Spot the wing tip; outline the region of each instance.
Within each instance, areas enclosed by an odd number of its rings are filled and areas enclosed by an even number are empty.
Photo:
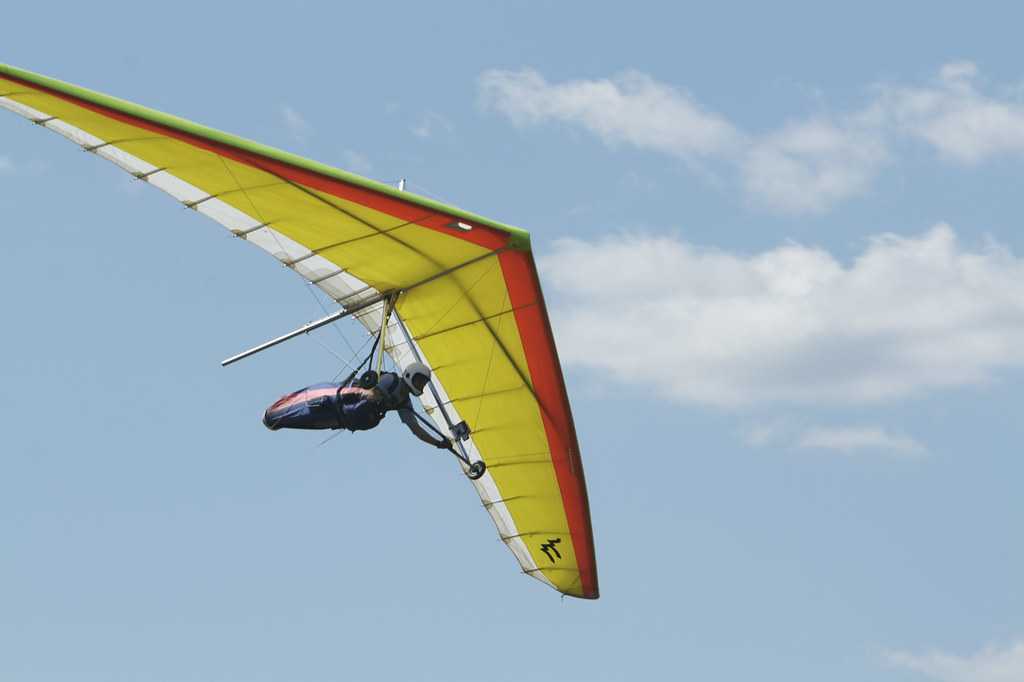
[[[592,590],[575,592],[559,590],[563,595],[579,599],[593,601],[600,598],[600,594],[598,589],[595,586]]]

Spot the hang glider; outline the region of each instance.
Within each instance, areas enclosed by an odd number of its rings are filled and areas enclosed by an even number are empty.
[[[266,251],[339,303],[338,317],[351,315],[374,334],[383,328],[381,346],[399,368],[420,359],[433,369],[432,391],[422,394],[423,407],[439,430],[457,438],[467,473],[472,462],[486,461],[486,472],[472,482],[502,539],[527,574],[570,596],[597,599],[598,583],[585,480],[571,412],[527,232],[371,180],[150,109],[0,63],[0,106],[63,136],[224,226],[238,237]]]

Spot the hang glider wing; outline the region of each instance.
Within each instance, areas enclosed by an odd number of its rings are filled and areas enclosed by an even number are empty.
[[[0,105],[102,157],[266,251],[348,309],[386,292],[401,292],[383,346],[400,367],[418,355],[433,369],[438,396],[455,422],[465,420],[472,432],[465,444],[473,458],[487,462],[486,475],[473,482],[502,539],[526,573],[571,596],[596,599],[598,590],[593,542],[584,476],[571,413],[527,232],[449,206],[147,108],[0,63]],[[363,309],[356,317],[372,332],[380,326],[383,304]],[[449,431],[435,400],[425,392],[424,407],[440,429]],[[408,342],[397,324],[404,324],[413,342]]]

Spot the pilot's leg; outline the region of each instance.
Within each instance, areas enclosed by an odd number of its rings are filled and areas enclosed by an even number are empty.
[[[282,428],[301,429],[322,429],[339,428],[338,413],[335,405],[337,390],[337,385],[323,384],[305,388],[282,397],[267,409],[263,418],[264,425],[271,430],[277,430]]]

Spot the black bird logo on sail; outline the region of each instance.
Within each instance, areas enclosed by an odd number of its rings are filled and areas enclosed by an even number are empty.
[[[561,542],[561,538],[556,538],[554,539],[550,539],[541,545],[541,549],[552,563],[555,563],[555,559],[552,555],[552,552],[559,560],[562,556],[555,545]]]

